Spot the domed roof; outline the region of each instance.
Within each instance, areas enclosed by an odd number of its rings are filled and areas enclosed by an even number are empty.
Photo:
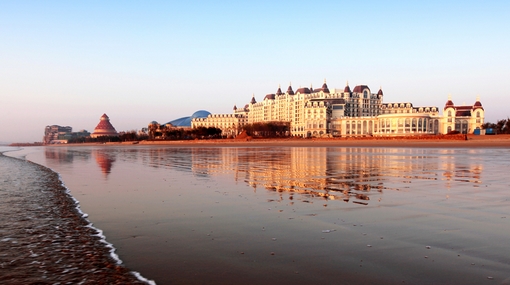
[[[380,88],[377,94],[378,95],[383,95],[383,93],[382,88]]]
[[[192,116],[178,118],[166,123],[166,124],[170,124],[176,127],[191,127],[191,123],[192,119],[197,118],[207,118],[211,113],[205,110],[200,110],[195,112],[191,115]]]
[[[176,127],[191,127],[191,117],[183,117],[176,119],[169,122],[164,125],[170,124]]]
[[[237,106],[235,105],[234,104],[233,110],[237,110]]]
[[[257,103],[254,97],[254,95],[253,95],[251,100],[250,103],[253,104]]]
[[[453,108],[454,104],[453,101],[449,99],[446,103],[445,106],[445,107],[449,107],[452,106]]]
[[[346,85],[344,89],[344,93],[345,92],[351,93],[351,90],[349,86],[349,82],[347,80]]]
[[[482,103],[480,101],[478,96],[474,105],[474,109],[483,109]]]
[[[192,114],[191,118],[193,119],[194,118],[205,118],[211,114],[210,112],[203,110],[199,110]]]

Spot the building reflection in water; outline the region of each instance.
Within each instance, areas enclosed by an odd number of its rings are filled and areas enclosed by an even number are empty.
[[[289,195],[288,199],[293,200],[297,193],[301,201],[310,203],[311,199],[334,200],[341,200],[367,206],[374,196],[380,196],[384,190],[408,191],[412,182],[420,179],[422,187],[428,187],[427,182],[437,187],[437,181],[447,179],[447,188],[451,185],[448,179],[458,182],[467,182],[477,186],[481,181],[482,165],[473,161],[464,162],[466,155],[449,155],[443,151],[411,149],[365,148],[296,148],[236,148],[192,149],[193,172],[205,175],[213,175],[217,173],[233,172],[236,180],[242,180],[252,186],[255,191],[260,188],[279,193]]]
[[[97,148],[99,149],[93,148],[94,149],[80,147],[74,148],[70,147],[46,147],[45,150],[45,157],[46,161],[49,166],[62,165],[68,165],[70,166],[79,161],[86,162],[92,158],[90,157],[94,157],[96,162],[99,167],[105,178],[111,173],[111,170],[116,159],[117,152],[111,149]]]
[[[91,158],[91,154],[90,150],[85,149],[81,150],[74,149],[70,149],[66,147],[45,147],[44,153],[46,161],[47,161],[48,165],[67,164],[72,164],[76,161],[87,161]]]
[[[106,179],[109,173],[111,173],[112,166],[116,159],[115,160],[116,153],[107,151],[107,150],[102,149],[99,150],[94,150],[93,152],[96,162],[101,169],[101,171]]]
[[[371,200],[380,198],[384,191],[410,191],[412,183],[420,181],[417,187],[439,187],[438,181],[445,181],[444,186],[449,189],[458,183],[469,183],[476,187],[482,182],[483,163],[475,158],[484,154],[468,150],[410,149],[387,148],[289,147],[272,148],[266,147],[216,147],[204,148],[142,147],[78,148],[47,148],[45,152],[47,163],[71,164],[76,159],[89,160],[93,155],[105,178],[111,173],[114,163],[118,160],[124,163],[138,163],[155,168],[161,168],[193,173],[197,176],[204,177],[222,174],[233,175],[235,181],[243,181],[252,187],[254,191],[261,189],[277,193],[280,199],[305,202],[336,200],[364,205],[368,205]]]

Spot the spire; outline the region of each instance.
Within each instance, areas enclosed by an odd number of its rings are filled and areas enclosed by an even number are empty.
[[[451,94],[448,94],[448,99],[445,105],[445,109],[448,107],[454,107],[454,104],[452,100],[451,99]]]
[[[483,109],[482,105],[480,101],[480,97],[481,96],[477,95],[475,105],[474,103],[474,108],[481,108]]]
[[[287,93],[290,95],[294,95],[294,92],[291,85],[291,81],[287,90]]]
[[[382,86],[380,86],[380,88],[377,94],[378,95],[383,95]]]
[[[321,88],[324,93],[330,93],[328,87],[326,83],[326,79],[324,79],[324,84],[323,82],[322,88]]]
[[[344,88],[344,92],[350,93],[351,91],[349,86],[349,82],[347,80],[346,84],[346,87]]]
[[[118,134],[117,132],[111,123],[108,116],[104,113],[100,118],[100,122],[99,122],[91,135],[92,139],[100,136],[117,136]]]
[[[280,84],[278,84],[278,88],[276,94],[277,95],[282,95],[282,93],[281,89]]]

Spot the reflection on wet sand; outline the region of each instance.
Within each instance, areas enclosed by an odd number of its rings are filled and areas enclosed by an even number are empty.
[[[63,163],[58,170],[93,222],[104,231],[127,265],[162,284],[218,283],[247,284],[277,283],[282,284],[398,284],[478,284],[489,276],[502,282],[507,277],[509,253],[506,244],[509,226],[507,216],[509,207],[506,181],[503,176],[509,153],[502,157],[501,150],[467,150],[313,147],[250,147],[194,148],[159,146],[59,148],[60,154],[45,155],[57,165],[59,157],[71,157],[73,164]],[[98,162],[100,156],[111,161],[107,181],[102,179],[104,171]],[[89,161],[80,162],[76,157],[88,157]]]
[[[452,180],[476,184],[481,183],[482,166],[475,161],[463,162],[459,163],[454,156],[448,156],[448,150],[439,150],[434,154],[424,151],[421,155],[419,150],[405,150],[378,148],[280,148],[276,150],[269,148],[163,148],[136,149],[128,151],[109,152],[107,160],[104,152],[96,151],[96,160],[106,174],[118,155],[125,156],[127,152],[135,161],[139,152],[145,152],[142,156],[143,164],[157,168],[165,168],[193,173],[198,176],[207,176],[221,174],[233,175],[236,181],[246,181],[255,191],[260,188],[282,194],[287,193],[292,201],[295,194],[299,194],[303,202],[310,202],[306,199],[341,200],[367,206],[372,196],[382,194],[383,190],[405,191],[409,186],[384,185],[389,178],[398,178],[404,184],[410,184],[412,180],[446,180],[447,188]],[[440,159],[428,159],[432,157]]]
[[[256,191],[261,188],[277,193],[284,199],[283,194],[289,195],[288,199],[294,200],[297,193],[303,202],[310,202],[309,199],[338,200],[367,206],[370,200],[382,194],[384,190],[404,191],[410,186],[385,185],[389,178],[398,178],[404,184],[410,184],[412,180],[444,180],[448,189],[453,181],[471,183],[476,187],[481,183],[482,165],[473,160],[459,163],[456,156],[449,155],[452,150],[434,150],[438,153],[429,153],[431,151],[409,150],[378,148],[280,148],[276,150],[269,148],[170,148],[160,147],[134,148],[111,148],[70,150],[66,148],[47,148],[45,152],[47,161],[55,160],[62,164],[72,163],[75,158],[86,159],[94,157],[106,179],[111,172],[114,163],[117,159],[134,162],[140,160],[142,164],[156,168],[164,168],[193,173],[198,176],[208,176],[220,174],[234,175],[235,181],[244,181]]]
[[[112,167],[112,166],[115,161],[115,154],[111,154],[108,152],[104,150],[95,150],[94,149],[93,154],[98,165],[101,169],[102,173],[103,173],[105,178],[107,178],[108,174],[110,174]]]
[[[111,170],[116,159],[117,153],[107,149],[90,149],[86,148],[80,149],[70,149],[62,147],[55,148],[51,148],[47,147],[44,152],[46,161],[49,166],[63,165],[61,164],[72,166],[74,160],[86,161],[94,157],[98,166],[99,166],[106,179]]]
[[[367,206],[372,196],[382,194],[383,190],[404,190],[409,187],[396,187],[384,184],[390,178],[399,178],[402,183],[411,183],[411,180],[442,180],[441,173],[449,179],[476,184],[480,183],[482,166],[474,161],[467,165],[462,164],[456,165],[455,159],[447,156],[442,159],[429,160],[430,154],[416,155],[417,149],[407,154],[401,150],[392,149],[352,148],[291,148],[275,151],[268,149],[238,148],[221,148],[207,151],[206,156],[201,149],[192,149],[193,172],[205,175],[213,175],[217,173],[234,172],[236,181],[241,178],[255,189],[261,186],[267,190],[279,193],[288,193],[292,201],[294,193],[304,196],[303,202],[310,202],[306,199],[319,198],[326,200],[341,200]],[[432,155],[436,158],[443,154],[440,150],[438,155]]]

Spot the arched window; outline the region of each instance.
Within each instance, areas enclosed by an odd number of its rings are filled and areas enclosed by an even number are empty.
[[[478,118],[480,118],[480,111],[477,111],[476,116]]]
[[[450,109],[448,112],[448,117],[451,117],[452,115],[452,113]]]

